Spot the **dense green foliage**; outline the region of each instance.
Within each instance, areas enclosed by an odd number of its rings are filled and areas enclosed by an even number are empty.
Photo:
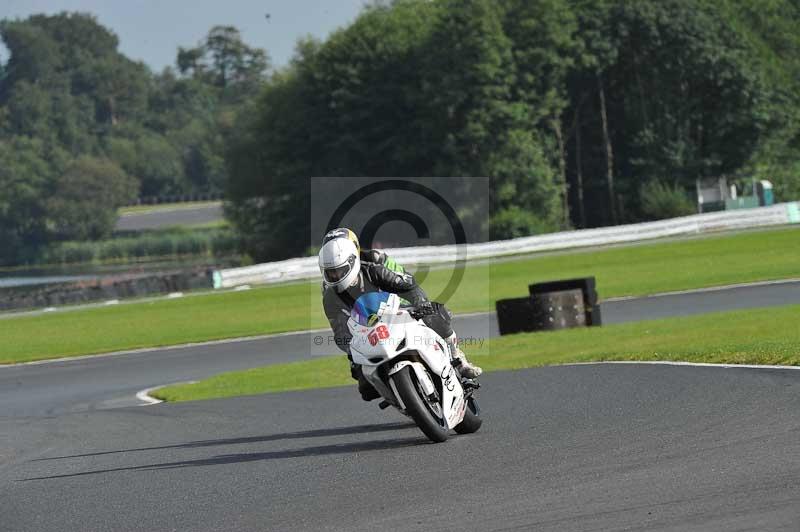
[[[398,0],[370,5],[353,24],[332,34],[325,42],[300,42],[294,64],[271,79],[255,107],[240,118],[230,151],[229,217],[247,238],[247,248],[256,260],[294,256],[308,248],[308,176],[487,176],[492,179],[490,237],[504,238],[575,226],[582,227],[650,219],[685,212],[698,177],[767,178],[775,180],[778,199],[795,199],[800,192],[800,138],[798,126],[800,85],[800,15],[796,2],[773,0],[755,6],[746,0],[501,0]]]
[[[0,265],[40,259],[46,243],[65,240],[94,240],[107,238],[115,225],[117,207],[133,202],[137,197],[201,196],[221,193],[228,177],[224,161],[225,141],[235,113],[261,89],[269,63],[265,52],[246,46],[235,28],[218,26],[196,47],[177,51],[177,72],[169,68],[158,74],[118,53],[118,38],[89,15],[64,13],[52,16],[36,15],[24,20],[0,21],[0,37],[10,53],[7,63],[0,66]]]
[[[102,240],[90,241],[82,240],[58,242],[47,247],[30,260],[33,265],[63,265],[92,263],[101,264],[116,262],[121,263],[151,262],[177,258],[227,258],[236,254],[239,248],[238,238],[229,228],[215,229],[170,229],[158,231],[149,231],[127,236],[119,236]]]
[[[490,238],[506,238],[561,229],[646,220],[688,212],[696,179],[725,176],[742,185],[757,177],[773,180],[778,200],[798,199],[800,188],[800,9],[795,0],[395,0],[370,3],[352,24],[331,34],[325,41],[302,39],[290,66],[270,73],[267,52],[246,46],[235,27],[215,26],[199,45],[177,50],[176,67],[157,74],[117,52],[117,37],[88,15],[66,14],[0,21],[0,36],[11,54],[0,68],[0,263],[15,263],[50,241],[107,238],[116,207],[135,197],[226,194],[226,212],[254,261],[302,255],[309,247],[310,176],[485,176],[491,179],[489,220],[483,220]]]
[[[695,207],[684,191],[678,186],[671,186],[661,181],[654,180],[646,183],[640,188],[640,209],[643,216],[647,219],[651,219],[655,220],[672,218],[689,215],[695,213]]]

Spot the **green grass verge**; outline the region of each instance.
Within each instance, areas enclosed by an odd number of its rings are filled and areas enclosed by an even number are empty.
[[[295,390],[341,386],[355,383],[350,376],[349,366],[344,355],[285,364],[281,364],[222,374],[192,384],[181,384],[158,389],[150,393],[151,396],[168,401],[184,401],[248,395]]]
[[[166,212],[180,210],[189,210],[204,207],[219,205],[221,201],[203,201],[199,202],[192,202],[170,203],[146,205],[127,206],[117,209],[120,216],[136,214],[147,214],[155,212]]]
[[[231,227],[230,223],[225,218],[221,218],[216,220],[208,222],[202,222],[190,224],[185,224],[181,226],[177,226],[187,229],[230,229]]]
[[[718,313],[692,317],[667,319],[610,326],[504,336],[487,341],[481,348],[468,349],[470,358],[488,372],[578,362],[621,360],[659,360],[738,364],[800,365],[800,306],[788,306],[769,309]],[[155,391],[151,395],[167,401],[184,401],[336,386],[353,384],[346,361],[342,356],[272,366],[222,374],[193,384],[169,386]]]
[[[468,265],[463,282],[448,304],[456,312],[491,310],[496,299],[525,295],[530,282],[594,275],[602,298],[696,288],[754,281],[796,277],[800,276],[800,227],[777,230],[542,256],[492,264]],[[141,303],[0,320],[0,336],[3,340],[0,363],[10,363],[121,350],[324,327],[326,323],[319,304],[319,283],[314,282],[261,288],[243,292],[227,292],[176,300]],[[450,270],[432,270],[423,283],[432,298],[446,284],[451,274]]]
[[[703,238],[541,256],[522,260],[496,263],[485,267],[469,266],[462,287],[448,304],[461,312],[491,309],[497,299],[525,296],[529,283],[595,275],[601,298],[631,295],[641,295],[765,280],[800,277],[800,226],[776,230],[753,232]],[[446,283],[445,275],[432,275],[432,287],[425,286],[431,292]],[[487,292],[490,297],[488,302],[484,296]]]
[[[2,341],[0,363],[13,363],[158,346],[279,332],[309,327],[308,305],[297,305],[298,300],[309,301],[308,287],[304,285],[286,285],[265,290],[218,293],[181,298],[142,302],[29,316],[13,317],[0,320],[0,337]],[[325,325],[317,321],[316,326]]]

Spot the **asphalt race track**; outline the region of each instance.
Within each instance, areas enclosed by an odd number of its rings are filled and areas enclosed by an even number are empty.
[[[47,363],[42,365],[24,365],[0,368],[0,423],[3,417],[48,416],[99,409],[139,405],[136,393],[149,387],[204,378],[218,373],[308,358],[313,338],[321,333],[297,333],[229,343],[210,344],[185,348],[166,348],[150,352],[88,358]],[[602,307],[603,322],[608,324],[733,309],[764,307],[800,303],[800,281],[786,282],[603,302]],[[460,336],[481,339],[497,335],[497,325],[493,313],[457,317],[453,324]],[[331,353],[339,353],[333,347]]]
[[[432,445],[400,415],[360,401],[352,387],[179,404],[136,406],[135,392],[152,385],[199,378],[215,372],[307,357],[308,333],[246,341],[34,365],[0,368],[0,531],[51,530],[787,530],[800,531],[800,370],[618,365],[562,366],[486,375],[479,395],[486,423],[479,433]],[[605,323],[664,316],[665,312],[711,311],[740,306],[764,306],[800,302],[800,282],[604,303]],[[491,315],[465,317],[456,327],[463,334],[493,334]]]
[[[158,210],[151,212],[130,213],[119,217],[115,227],[116,231],[135,231],[178,226],[204,224],[217,221],[223,218],[221,203],[209,204],[188,207],[182,204],[171,210]]]
[[[609,365],[544,368],[486,376],[481,397],[486,423],[477,435],[455,437],[441,445],[430,444],[398,414],[364,404],[347,388],[181,404],[107,410],[17,423],[3,445],[18,449],[0,470],[2,530],[530,530],[795,530],[800,526],[800,371]]]

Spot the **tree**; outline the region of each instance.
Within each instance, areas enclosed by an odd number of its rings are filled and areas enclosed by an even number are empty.
[[[135,199],[139,184],[127,175],[122,169],[110,160],[84,156],[70,162],[63,173],[56,178],[54,194],[47,203],[48,213],[54,224],[54,231],[61,239],[86,240],[96,240],[110,235],[116,222],[118,207],[127,204]]]
[[[96,62],[92,66],[89,72],[84,73],[84,82],[90,86],[95,104],[95,120],[109,130],[118,125],[122,120],[133,120],[137,121],[146,113],[149,79],[149,73],[141,63],[136,63],[125,58],[112,56]]]
[[[27,98],[28,88],[35,87],[39,94],[39,112],[35,117],[37,130],[34,134],[41,137],[44,130],[52,129],[54,137],[80,151],[94,148],[75,135],[76,130],[91,130],[95,125],[114,126],[122,120],[138,117],[144,112],[147,96],[147,80],[149,73],[143,64],[131,61],[117,51],[118,38],[88,15],[62,13],[54,16],[36,15],[25,20],[3,21],[0,27],[0,35],[8,48],[10,55],[0,94],[0,104],[9,104],[11,123],[17,125],[11,134],[31,134],[31,118],[25,118],[26,107],[17,100]],[[69,120],[58,120],[58,116],[69,116]]]
[[[437,3],[409,0],[369,6],[350,27],[333,33],[325,43],[301,41],[291,69],[272,78],[256,108],[241,116],[227,157],[230,173],[227,213],[245,239],[246,250],[257,260],[285,258],[304,252],[308,245],[309,176],[395,176],[426,177],[488,176],[493,179],[491,207],[498,215],[494,236],[500,238],[557,228],[562,220],[557,181],[538,129],[537,112],[550,118],[557,111],[541,110],[539,100],[520,103],[514,101],[514,63],[511,42],[504,32],[505,8],[487,0],[450,0]],[[519,224],[506,223],[509,213],[528,211]]]
[[[0,67],[0,169],[0,231],[5,257],[61,237],[103,235],[108,221],[87,222],[88,199],[113,203],[111,196],[92,196],[88,189],[109,180],[132,188],[140,180],[142,195],[162,195],[227,192],[226,210],[256,261],[296,256],[308,248],[309,176],[489,176],[492,238],[507,238],[576,225],[583,227],[644,219],[685,210],[683,194],[699,177],[772,178],[780,199],[794,199],[800,192],[800,6],[793,0],[766,0],[757,4],[743,0],[396,0],[369,4],[351,26],[333,32],[324,42],[302,39],[290,67],[271,72],[267,52],[248,46],[234,27],[216,25],[196,47],[178,49],[176,67],[157,74],[117,52],[118,38],[89,15],[66,13],[0,22],[0,35],[10,52],[9,60]],[[65,194],[70,186],[82,187],[80,194]]]
[[[653,220],[672,218],[694,214],[697,210],[684,189],[679,186],[667,184],[658,180],[653,180],[644,184],[640,190],[641,210],[646,219]]]
[[[226,139],[233,132],[234,116],[239,108],[249,105],[263,87],[269,67],[269,58],[265,51],[247,45],[236,28],[229,26],[214,26],[196,48],[180,48],[177,57],[178,72],[184,77],[176,79],[169,70],[157,78],[159,89],[153,103],[163,114],[154,117],[156,126],[164,132],[172,144],[181,148],[183,162],[184,188],[196,192],[218,192],[224,189],[228,174],[224,158]]]
[[[434,170],[436,174],[448,176],[486,176],[491,178],[490,207],[492,214],[490,232],[491,238],[508,238],[522,234],[532,234],[559,227],[562,218],[557,178],[546,156],[542,130],[552,131],[548,122],[560,113],[559,89],[553,86],[551,94],[542,94],[538,85],[548,87],[551,80],[541,80],[534,69],[530,76],[528,70],[540,45],[526,35],[533,30],[532,21],[526,26],[523,14],[525,6],[512,2],[497,4],[487,1],[455,0],[448,2],[424,49],[428,60],[425,71],[429,77],[426,96],[430,106],[427,111],[433,118],[427,126],[440,132],[442,147]],[[505,19],[509,32],[521,38],[519,42],[512,41],[502,28]],[[525,211],[526,216],[516,216],[513,224],[508,223],[510,212],[519,213]],[[539,36],[544,41],[551,39],[540,32]],[[545,64],[542,71],[552,70]]]
[[[308,176],[323,175],[314,172],[313,159],[314,145],[303,145],[306,139],[305,130],[297,125],[309,123],[305,115],[310,112],[302,98],[306,81],[296,72],[276,78],[264,92],[253,112],[241,114],[230,140],[226,158],[230,175],[226,190],[228,201],[225,206],[226,217],[233,223],[242,239],[243,246],[254,260],[262,261],[293,257],[301,254],[307,249],[310,195]]]
[[[181,74],[208,82],[221,89],[227,90],[232,100],[236,101],[258,89],[265,79],[266,72],[269,68],[269,58],[264,50],[248,46],[243,40],[238,29],[232,26],[213,26],[201,44],[194,48],[179,48],[176,64]]]
[[[749,162],[737,173],[743,177],[771,180],[774,184],[777,201],[790,201],[800,198],[800,33],[796,30],[800,24],[800,3],[783,0],[771,0],[755,4],[744,0],[727,0],[720,7],[725,17],[730,19],[742,39],[750,43],[751,54],[746,58],[754,68],[760,71],[770,88],[771,94],[764,102],[764,113],[769,116],[770,122]]]
[[[511,40],[514,65],[513,100],[518,103],[528,128],[534,129],[541,137],[540,142],[554,167],[558,168],[556,183],[561,190],[562,200],[563,227],[570,226],[568,201],[566,132],[561,117],[567,105],[566,77],[574,66],[579,43],[574,34],[577,29],[577,19],[566,0],[507,0],[504,21],[505,32]]]
[[[312,176],[350,176],[431,175],[433,162],[429,152],[436,146],[423,141],[427,123],[420,119],[418,86],[421,82],[418,42],[429,32],[436,7],[427,2],[413,1],[368,8],[350,28],[333,33],[324,46],[312,39],[300,41],[291,69],[273,76],[255,106],[240,113],[237,126],[233,128],[226,158],[230,173],[226,212],[243,237],[246,249],[257,260],[291,257],[305,252],[308,247],[310,190],[308,178]]]
[[[490,236],[494,239],[512,238],[550,232],[560,227],[561,207],[555,172],[547,158],[542,147],[542,143],[534,132],[517,129],[510,131],[502,149],[492,154],[488,165],[492,172],[492,187],[493,201],[490,225]]]
[[[662,177],[683,187],[690,187],[697,178],[734,174],[750,159],[765,131],[769,116],[764,105],[770,98],[771,91],[762,74],[749,59],[755,55],[755,50],[717,3],[695,0],[578,2],[574,3],[584,44],[574,72],[569,77],[570,108],[564,121],[575,123],[582,130],[573,137],[573,149],[581,155],[581,169],[570,163],[567,173],[583,177],[585,168],[595,169],[589,177],[592,186],[604,176],[607,198],[602,202],[594,185],[592,196],[586,199],[595,205],[589,215],[591,225],[613,222],[616,213],[623,219],[634,220],[640,218],[638,191],[642,184],[656,177]],[[617,203],[624,198],[628,199],[628,205]],[[625,207],[623,214],[614,212]]]
[[[502,11],[489,0],[449,0],[443,3],[444,7],[424,48],[426,81],[424,96],[429,103],[426,110],[431,118],[428,126],[433,126],[443,143],[436,165],[437,175],[487,176],[485,165],[489,155],[503,143],[503,133],[512,122],[511,85],[513,78],[511,44],[502,27]]]
[[[62,59],[57,42],[47,33],[46,29],[34,23],[32,19],[28,21],[12,21],[6,20],[0,21],[0,36],[9,52],[9,59],[4,68],[5,72],[3,83],[3,91],[0,91],[0,96],[4,101],[7,97],[7,90],[14,86],[16,82],[25,80],[31,83],[43,83],[53,76],[62,66]]]
[[[23,137],[16,137],[0,141],[0,264],[13,264],[18,257],[29,248],[37,246],[47,240],[47,222],[45,200],[51,185],[52,167],[48,164],[46,150],[42,142]]]
[[[153,196],[220,193],[228,179],[224,156],[226,137],[231,134],[237,109],[249,104],[262,87],[269,64],[266,52],[246,45],[234,27],[214,27],[200,48],[180,51],[178,61],[183,77],[168,69],[154,76],[144,64],[130,60],[118,51],[118,37],[88,14],[62,13],[54,15],[35,15],[23,20],[0,20],[0,36],[8,49],[10,58],[0,68],[0,161],[3,165],[0,196],[0,261],[24,260],[54,240],[69,238],[96,238],[109,234],[114,207],[121,201],[133,201],[138,194]],[[92,205],[102,205],[95,215],[90,216]]]
[[[135,178],[140,185],[137,194],[146,197],[154,197],[179,194],[185,189],[183,160],[177,149],[161,135],[145,132],[136,131],[131,138],[119,137],[114,137],[107,140],[106,152],[113,161],[117,164],[129,175]]]

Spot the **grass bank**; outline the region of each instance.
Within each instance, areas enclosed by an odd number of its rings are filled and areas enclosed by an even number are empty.
[[[195,202],[168,203],[158,204],[148,204],[120,207],[117,212],[121,216],[153,213],[160,212],[170,212],[184,210],[192,210],[200,208],[213,207],[221,205],[222,201],[199,201]]]
[[[800,306],[788,306],[764,310],[730,312],[592,328],[574,329],[562,331],[513,335],[488,340],[482,347],[470,350],[470,358],[489,372],[568,363],[598,361],[681,361],[734,364],[800,365]],[[155,391],[152,395],[166,401],[183,401],[347,385],[352,383],[344,356],[339,356],[222,374],[193,384],[170,386]]]
[[[492,310],[496,299],[525,295],[530,282],[591,275],[596,277],[601,298],[636,295],[754,281],[800,277],[800,227],[768,231],[542,256],[481,265],[468,265],[463,281],[448,305],[457,312]],[[314,282],[261,288],[243,292],[219,293],[173,300],[131,304],[0,320],[0,337],[3,341],[0,363],[10,363],[121,350],[324,327],[326,323],[319,305],[319,284]],[[452,273],[448,270],[434,270],[425,278],[424,287],[432,297],[445,286]]]
[[[488,266],[468,268],[462,287],[448,304],[462,312],[490,309],[497,299],[527,295],[527,285],[533,282],[589,276],[595,276],[601,298],[648,294],[766,280],[800,277],[800,227],[639,245],[587,251],[575,251],[563,254],[543,255],[528,259],[494,263]],[[433,292],[447,282],[447,276],[433,272],[428,292]],[[490,302],[482,296],[488,293]]]

